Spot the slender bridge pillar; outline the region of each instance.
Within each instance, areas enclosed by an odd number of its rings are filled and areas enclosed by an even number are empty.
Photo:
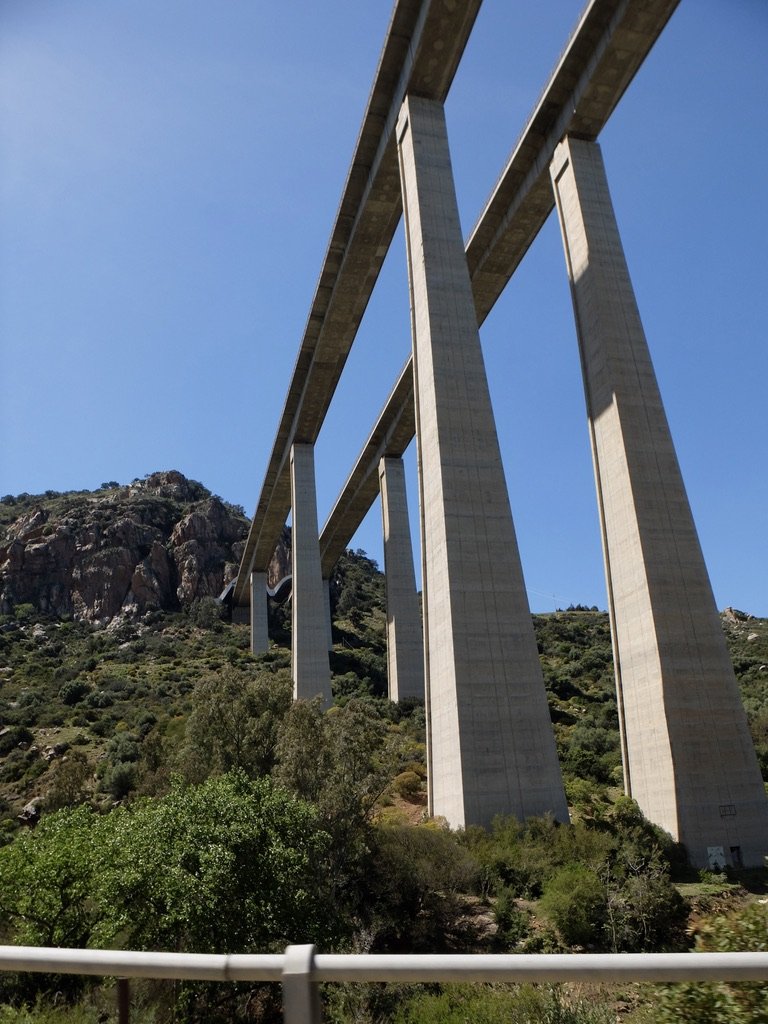
[[[551,812],[562,821],[568,814],[496,434],[460,226],[442,104],[422,98],[409,96],[402,107],[397,128],[411,296],[415,397],[420,476],[430,795],[430,812],[444,816],[452,826],[489,825],[495,814],[510,813],[522,818]]]
[[[761,865],[768,848],[768,803],[660,396],[618,232],[599,145],[567,138],[556,149],[551,171],[564,242],[580,348],[602,531],[622,735],[626,789],[649,818],[684,843],[693,862],[704,867],[719,849],[727,864]]]
[[[322,578],[319,547],[313,446],[309,444],[294,444],[291,451],[292,523],[292,674],[294,689],[294,699],[312,699],[320,695],[326,708],[332,704],[328,650],[328,623],[326,597]]]
[[[255,655],[266,652],[269,648],[268,629],[268,614],[266,589],[267,585],[267,573],[252,572],[250,579],[250,605],[251,627],[251,653]]]
[[[324,610],[326,629],[326,641],[328,650],[331,651],[333,647],[332,622],[331,612],[330,589],[330,579],[323,578],[323,588]]]
[[[393,702],[408,698],[424,699],[423,635],[415,578],[405,482],[404,466],[401,458],[381,458],[379,465],[385,568],[387,614],[387,657],[389,697]]]

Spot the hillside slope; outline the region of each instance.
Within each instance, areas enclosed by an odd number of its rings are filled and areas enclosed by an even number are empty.
[[[68,799],[60,791],[71,774],[80,777],[76,793],[106,804],[136,791],[150,791],[161,768],[167,775],[179,758],[197,684],[231,668],[253,675],[290,667],[290,608],[271,604],[272,651],[256,660],[248,652],[248,627],[224,622],[214,598],[235,572],[248,526],[242,512],[176,472],[154,473],[126,487],[107,485],[100,491],[0,499],[0,814],[11,832],[23,807],[33,799],[54,806]],[[621,788],[622,778],[608,615],[578,607],[534,618],[557,744],[571,802]],[[331,583],[334,628],[331,664],[336,699],[386,697],[385,587],[382,573],[363,552],[348,552],[340,561]],[[729,608],[722,616],[763,771],[768,776],[768,623]]]

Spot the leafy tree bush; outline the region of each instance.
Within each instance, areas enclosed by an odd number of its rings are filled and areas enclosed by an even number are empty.
[[[478,866],[467,850],[461,847],[452,833],[429,826],[385,826],[376,828],[371,835],[362,904],[365,930],[371,936],[371,949],[394,952],[451,951],[476,947],[478,932],[473,918],[468,914],[464,895],[476,887]]]
[[[188,612],[191,621],[197,626],[203,629],[215,630],[220,628],[224,610],[222,604],[213,597],[208,596],[196,599],[190,605]]]
[[[607,910],[607,895],[605,887],[596,873],[583,865],[573,864],[562,868],[546,883],[540,905],[543,912],[552,922],[568,945],[590,946],[597,942],[602,933]]]
[[[506,890],[509,897],[535,898],[544,894],[541,905],[565,942],[616,951],[644,951],[688,948],[685,932],[687,906],[670,879],[670,868],[678,863],[679,849],[669,836],[645,820],[634,801],[622,797],[612,809],[594,805],[594,818],[562,827],[550,819],[531,819],[522,825],[513,818],[497,818],[490,833],[469,829],[464,839],[481,864],[484,890],[493,895]]]
[[[133,734],[126,732],[121,732],[114,737],[109,743],[107,747],[107,752],[108,756],[113,763],[126,762],[132,763],[138,761],[140,754],[140,750],[138,740]]]
[[[122,800],[136,787],[136,766],[132,763],[118,760],[108,772],[105,779],[105,786],[108,793],[116,800]]]
[[[656,1019],[662,1024],[757,1024],[768,1020],[768,985],[757,983],[720,983],[714,984],[682,984],[665,987],[658,1002]],[[716,917],[702,923],[696,941],[696,951],[730,952],[768,952],[768,904],[761,901],[728,915]]]
[[[59,697],[62,703],[71,706],[80,702],[90,691],[90,686],[85,680],[77,679],[72,681],[64,683],[59,691]]]
[[[507,888],[502,888],[498,894],[494,906],[494,916],[497,926],[497,943],[504,948],[514,947],[527,938],[530,932],[530,913],[519,907],[513,892]]]
[[[264,780],[250,780],[241,772],[234,772],[189,788],[176,787],[168,796],[115,810],[109,816],[101,854],[107,868],[96,886],[103,917],[93,939],[112,942],[119,935],[129,947],[209,952],[241,952],[280,949],[289,941],[323,940],[329,910],[317,900],[317,869],[327,846],[327,836],[319,827],[313,809]]]
[[[59,762],[55,770],[52,784],[46,797],[46,808],[53,810],[79,803],[84,799],[92,771],[86,756],[81,750],[70,750],[66,758]]]
[[[36,945],[80,947],[94,946],[205,952],[238,952],[282,950],[289,941],[316,941],[326,946],[336,908],[318,898],[324,890],[319,877],[327,857],[328,835],[319,827],[314,809],[265,780],[250,780],[237,771],[191,788],[178,787],[165,798],[141,801],[99,817],[85,806],[58,811],[44,818],[38,827],[0,850],[0,915],[15,942]],[[196,985],[188,992],[187,1020],[204,1019],[210,990]],[[5,988],[6,1001],[28,997],[30,988],[21,981],[16,990]],[[54,990],[62,987],[62,980],[40,978]]]
[[[31,743],[33,739],[33,735],[29,729],[22,727],[10,727],[0,735],[0,756],[4,756],[23,745]]]
[[[361,550],[354,551],[348,550],[338,561],[330,585],[332,608],[338,618],[346,618],[352,610],[361,614],[369,612],[374,608],[385,608],[384,578],[375,563]]]
[[[398,794],[406,799],[412,799],[420,793],[422,785],[422,779],[419,774],[409,769],[397,775],[392,786]]]
[[[197,683],[192,698],[192,710],[188,720],[182,762],[183,771],[190,781],[200,781],[209,774],[239,768],[253,777],[269,773],[275,764],[278,729],[291,704],[291,680],[287,673],[263,672],[255,678],[247,672],[230,667],[218,674],[206,676]]]
[[[87,945],[102,911],[98,903],[93,900],[94,881],[101,860],[102,836],[106,819],[100,819],[86,805],[45,816],[33,832],[22,832],[11,845],[0,848],[0,912],[7,927],[12,929],[15,942],[32,945],[82,947]]]

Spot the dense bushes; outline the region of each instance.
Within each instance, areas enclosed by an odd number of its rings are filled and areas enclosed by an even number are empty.
[[[42,824],[0,851],[0,938],[33,942],[233,950],[279,948],[287,941],[315,940],[326,951],[480,951],[649,950],[686,948],[686,906],[670,880],[681,855],[669,838],[644,820],[633,803],[616,796],[620,770],[606,617],[576,610],[535,619],[569,799],[578,809],[573,826],[500,818],[491,829],[455,833],[432,824],[416,824],[424,798],[424,709],[416,704],[394,705],[383,698],[384,650],[381,580],[361,553],[350,556],[336,579],[337,620],[333,711],[292,701],[288,651],[276,648],[257,660],[247,653],[247,630],[222,623],[209,601],[184,614],[97,632],[82,624],[14,623],[0,637],[0,652],[14,671],[0,702],[10,728],[0,736],[3,841],[9,840],[17,810],[5,795],[28,787],[46,797]],[[330,987],[326,996],[329,1021],[545,1021],[573,1024],[602,1020],[601,1011],[556,990],[429,986],[392,992],[377,986]],[[234,989],[214,996],[201,987],[167,1008],[178,1020],[269,1019],[273,1003],[249,1001]],[[719,1007],[730,1006],[736,1022],[751,990],[689,988],[665,996],[669,1010],[697,1006],[701,1021],[720,1024]],[[752,728],[761,728],[760,668],[755,663],[756,642],[744,640],[743,666],[753,680]],[[40,729],[44,717],[63,721],[69,750],[48,759],[62,737]],[[6,982],[6,995],[17,1002],[34,997],[35,989]],[[37,990],[73,992],[58,980],[37,979]],[[147,989],[147,1019],[156,1020],[154,994]],[[102,815],[114,799],[125,805]]]
[[[685,984],[670,986],[665,989],[658,1004],[656,1019],[662,1024],[760,1024],[768,1020],[768,987],[763,983],[721,983],[714,984]],[[702,951],[727,952],[768,952],[768,905],[764,899],[739,911],[703,922],[696,940],[696,949]]]
[[[26,833],[0,851],[0,908],[17,941],[38,945],[85,946],[119,943],[136,948],[221,952],[263,949],[321,936],[327,908],[321,908],[316,897],[316,867],[328,840],[311,808],[265,780],[251,781],[236,772],[187,789],[178,785],[168,796],[118,808],[101,817],[84,806],[47,815],[35,831]]]
[[[449,985],[438,993],[424,991],[403,1002],[394,1012],[393,1024],[466,1024],[469,1020],[476,1024],[532,1024],[537,1021],[546,1024],[611,1024],[616,1019],[607,1006],[596,1004],[586,999],[575,997],[568,998],[558,986]]]
[[[34,832],[26,833],[0,851],[0,913],[6,938],[33,945],[151,949],[203,952],[281,951],[289,941],[314,941],[326,946],[335,909],[323,900],[322,871],[330,838],[319,825],[315,811],[265,779],[253,781],[236,772],[187,789],[179,786],[164,798],[141,801],[100,816],[84,806],[47,815]],[[173,1019],[193,1021],[233,1020],[242,1001],[240,987],[196,984],[176,987],[170,1012]],[[85,988],[83,979],[4,975],[0,981],[0,1002],[26,1004],[45,994],[73,998]]]
[[[490,833],[472,829],[465,838],[480,863],[485,890],[502,901],[501,914],[497,911],[500,927],[510,929],[516,942],[523,938],[520,919],[509,924],[513,899],[540,899],[540,910],[556,930],[562,943],[603,951],[644,951],[686,948],[687,905],[671,882],[671,869],[680,855],[669,837],[646,821],[633,802],[624,798],[595,817],[563,827],[548,819],[531,819],[524,825],[511,818],[498,818]],[[540,934],[527,948],[539,948],[546,938]]]
[[[466,849],[461,849],[452,833],[427,826],[383,826],[373,831],[367,865],[364,907],[366,911],[364,923],[370,937],[370,949],[397,952],[447,952],[476,948],[479,939],[477,923],[468,911],[466,895],[477,889],[478,864]]]

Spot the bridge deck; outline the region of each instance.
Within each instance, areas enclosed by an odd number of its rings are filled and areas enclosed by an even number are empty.
[[[484,321],[555,205],[548,168],[555,146],[566,132],[595,140],[679,1],[662,0],[639,11],[637,5],[592,3],[585,11],[477,223],[466,248],[479,326]],[[377,465],[381,456],[400,456],[416,433],[413,400],[412,364],[409,358],[322,531],[320,543],[324,574],[329,574],[378,495]]]
[[[235,604],[247,604],[250,569],[265,570],[291,506],[287,462],[293,440],[315,442],[401,213],[400,187],[392,128],[406,90],[444,99],[480,5],[476,0],[462,9],[463,19],[437,14],[429,3],[398,3],[395,9],[302,346],[236,584]],[[596,139],[680,0],[591,0],[577,25],[470,236],[466,249],[478,320],[482,324],[554,207],[548,167],[556,146],[565,133]],[[343,489],[321,534],[323,573],[329,572],[376,498],[378,486],[376,467],[381,455],[400,456],[414,435],[412,371],[408,360]],[[378,135],[377,155],[366,164],[363,154],[371,151],[371,137]],[[436,51],[435,42],[441,39],[449,43]],[[404,42],[410,32],[411,50]],[[381,110],[390,104],[383,120]]]
[[[446,96],[478,12],[481,0],[468,0],[451,5],[423,0],[397,0],[391,19],[310,312],[235,586],[234,604],[243,605],[249,602],[249,577],[252,570],[265,571],[290,509],[289,451],[293,442],[315,443],[401,214],[402,209],[394,127],[403,98],[409,90],[442,101]]]

